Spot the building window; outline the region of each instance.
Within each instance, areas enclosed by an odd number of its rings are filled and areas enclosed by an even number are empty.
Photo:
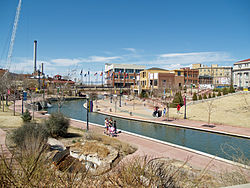
[[[157,80],[154,80],[154,86],[157,86],[158,83]]]
[[[128,73],[133,73],[135,71],[132,69],[125,69],[125,72]]]
[[[179,70],[178,72],[178,76],[181,76],[181,72]]]

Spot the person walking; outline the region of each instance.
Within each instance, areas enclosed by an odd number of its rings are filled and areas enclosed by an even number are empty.
[[[164,106],[163,113],[163,117],[167,116],[166,115],[166,108]]]
[[[109,122],[108,118],[106,116],[105,120],[104,124],[105,122],[105,129],[104,133],[107,134],[108,134]]]
[[[177,106],[177,114],[181,113],[180,112],[180,109],[181,107],[179,103]]]
[[[117,134],[117,130],[116,121],[115,119],[113,125],[115,133],[116,134]]]

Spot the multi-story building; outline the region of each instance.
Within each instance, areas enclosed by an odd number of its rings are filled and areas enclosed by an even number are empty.
[[[140,74],[137,79],[138,80],[135,87],[134,88],[134,92],[138,93],[139,94],[144,91],[145,92],[151,92],[154,90],[161,90],[176,89],[183,86],[184,84],[184,74],[180,74],[184,71],[180,70],[179,71],[179,76],[178,74],[178,70],[175,70],[171,71],[163,69],[157,68],[151,68],[140,72]]]
[[[187,87],[198,86],[199,82],[199,70],[197,69],[191,69],[188,67],[186,68],[182,68],[183,71],[184,69],[184,82]]]
[[[221,67],[216,64],[214,64],[210,66],[202,66],[198,68],[199,72],[199,84],[202,85],[208,85],[210,84],[214,86],[214,87],[221,86],[227,86],[231,84],[232,82],[232,67],[228,66],[221,66]]]
[[[106,63],[105,66],[105,85],[119,88],[123,87],[128,88],[130,88],[131,85],[135,85],[136,83],[136,78],[139,74],[141,70],[142,72],[146,67],[147,66],[128,64],[114,64]]]
[[[233,82],[235,87],[243,88],[248,89],[250,88],[250,59],[246,59],[246,60],[239,61],[235,63],[234,62],[233,71]]]

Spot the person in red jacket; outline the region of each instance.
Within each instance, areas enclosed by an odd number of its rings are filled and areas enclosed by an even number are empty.
[[[177,113],[179,114],[180,113],[180,109],[181,107],[178,103],[177,108]]]

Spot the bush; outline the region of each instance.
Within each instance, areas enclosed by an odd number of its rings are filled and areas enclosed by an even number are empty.
[[[223,95],[227,95],[229,91],[228,90],[228,89],[224,87],[222,91],[223,93]]]
[[[212,97],[215,98],[215,94],[214,91]]]
[[[175,108],[176,108],[178,104],[181,106],[185,105],[184,104],[183,98],[182,97],[181,92],[177,92],[174,97],[173,101],[170,106],[170,107]]]
[[[193,101],[196,101],[197,100],[197,96],[196,92],[194,92],[193,97]]]
[[[15,144],[20,148],[27,147],[27,141],[34,139],[39,139],[41,143],[46,143],[47,141],[48,135],[46,129],[46,127],[42,124],[31,123],[27,123],[18,128],[13,132],[12,139]],[[30,144],[32,144],[31,142]]]
[[[207,95],[205,93],[203,96],[203,99],[207,99]]]
[[[231,86],[230,84],[229,93],[235,93],[235,90],[232,84]]]
[[[24,123],[25,122],[30,122],[32,118],[32,117],[28,109],[26,109],[26,110],[21,117]]]
[[[65,117],[62,113],[52,113],[49,118],[50,119],[46,120],[45,124],[47,128],[48,134],[52,137],[62,137],[66,136],[68,127],[69,127],[69,119]]]
[[[212,98],[211,93],[209,93],[208,98]]]
[[[148,98],[148,96],[147,92],[144,91],[140,93],[140,98]]]
[[[200,94],[199,96],[199,100],[202,100],[202,96]]]
[[[219,89],[217,96],[221,96],[221,91]]]

